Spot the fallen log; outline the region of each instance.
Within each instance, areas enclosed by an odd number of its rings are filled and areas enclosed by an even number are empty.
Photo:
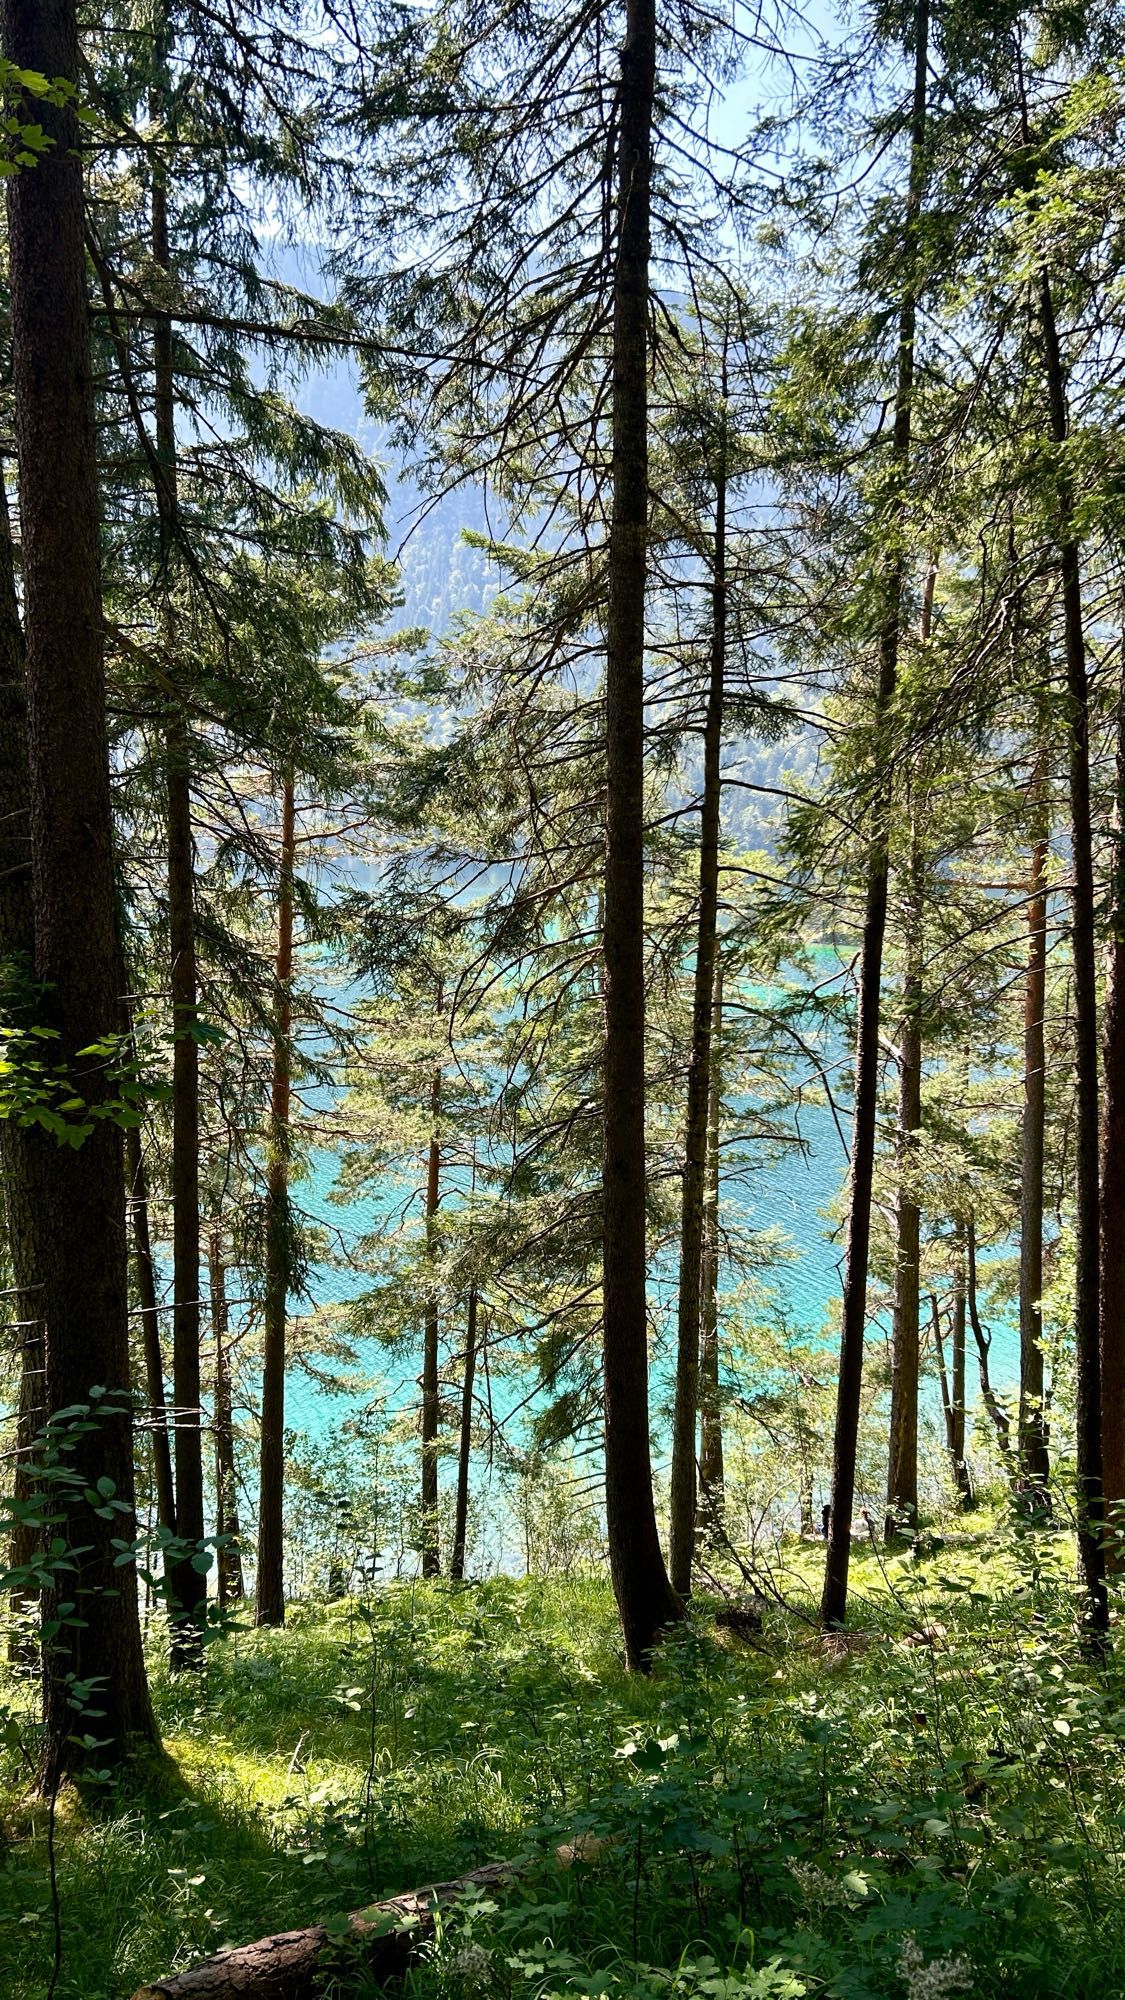
[[[222,1952],[182,1972],[145,1984],[134,1993],[133,2000],[313,2000],[317,1980],[337,1959],[355,1954],[369,1977],[386,1981],[403,1972],[420,1942],[433,1933],[435,1913],[478,1889],[505,1886],[516,1872],[509,1863],[491,1863],[450,1882],[428,1885],[368,1906],[343,1918],[340,1928],[320,1924],[301,1930],[280,1933]]]

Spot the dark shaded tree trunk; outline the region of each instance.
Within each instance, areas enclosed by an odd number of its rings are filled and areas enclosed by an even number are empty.
[[[1101,1145],[1100,1283],[1103,1473],[1110,1532],[1107,1553],[1116,1572],[1125,1566],[1125,1546],[1120,1539],[1125,1505],[1125,667],[1123,663],[1118,690],[1116,761],[1116,801],[1110,907],[1110,931],[1103,1026],[1103,1094]]]
[[[431,1137],[428,1157],[425,1219],[428,1272],[424,1329],[421,1420],[421,1488],[420,1492],[421,1572],[424,1578],[440,1575],[440,1557],[438,1511],[438,1437],[440,1424],[439,1321],[434,1260],[436,1220],[440,1203],[440,1160],[441,1069],[436,1069],[431,1088]],[[439,987],[438,1010],[442,1005],[442,995]]]
[[[707,1192],[704,1213],[701,1264],[700,1429],[698,1535],[714,1534],[722,1525],[725,1477],[718,1327],[721,1097],[721,1043],[723,1000],[723,972],[721,956],[716,957],[712,1026],[707,1146],[708,1150]]]
[[[898,1188],[896,1208],[896,1256],[892,1338],[892,1376],[885,1537],[889,1543],[902,1525],[916,1526],[918,1514],[918,1409],[920,1362],[920,1210],[909,1184],[921,1124],[924,876],[917,802],[913,808],[906,923],[906,960],[900,1040],[900,1076],[898,1130]]]
[[[216,1501],[216,1532],[219,1539],[216,1565],[218,1603],[221,1609],[244,1600],[245,1590],[240,1542],[237,1473],[234,1451],[231,1386],[228,1355],[229,1315],[221,1229],[217,1224],[208,1232],[208,1260],[211,1326],[214,1349],[214,1458]]]
[[[613,287],[612,502],[608,549],[606,720],[607,817],[604,910],[605,1013],[603,1285],[606,1509],[610,1567],[629,1666],[645,1668],[660,1632],[682,1610],[665,1569],[655,1515],[649,1433],[646,1226],[644,913],[644,675],[648,500],[648,413],[647,390],[652,124],[656,61],[655,0],[626,0],[616,163],[616,252]]]
[[[278,939],[275,972],[275,1030],[266,1203],[266,1265],[263,1308],[263,1365],[255,1619],[258,1626],[283,1624],[285,1612],[283,1556],[285,1388],[287,1309],[291,1264],[291,1222],[289,1192],[291,1081],[292,1077],[291,1018],[294,919],[295,801],[293,773],[286,772],[283,788],[278,890]]]
[[[956,1484],[966,1506],[972,1505],[972,1492],[966,1457],[966,1312],[964,1249],[963,1243],[958,1246],[954,1268],[951,1344],[951,1395],[952,1425],[951,1446],[954,1456]]]
[[[29,1018],[35,959],[31,866],[25,645],[18,604],[7,488],[0,466],[0,972],[4,980],[3,1005],[9,1019]],[[17,1329],[19,1375],[14,1492],[17,1507],[34,1504],[35,1482],[32,1459],[45,1414],[45,1358],[41,1301],[36,1262],[33,1176],[35,1163],[29,1152],[30,1135],[12,1119],[0,1120],[0,1171],[3,1177],[4,1223],[13,1288],[9,1314]],[[42,1534],[27,1520],[16,1517],[8,1556],[12,1570],[23,1571],[33,1562]],[[34,1603],[37,1593],[16,1588],[16,1606]]]
[[[1099,1288],[1100,1275],[1099,1096],[1094,879],[1090,789],[1089,700],[1079,546],[1073,535],[1073,500],[1068,479],[1060,467],[1058,478],[1059,532],[1058,556],[1062,595],[1068,714],[1069,791],[1073,886],[1071,925],[1075,1027],[1075,1331],[1078,1572],[1085,1596],[1084,1624],[1098,1645],[1109,1626],[1105,1576]],[[1050,284],[1045,269],[1040,276],[1040,316],[1052,442],[1061,449],[1069,434],[1066,386]]]
[[[170,1614],[172,1618],[172,1665],[181,1668],[201,1665],[200,1629],[206,1616],[207,1576],[193,1560],[200,1552],[205,1532],[202,1443],[200,1339],[199,1068],[194,900],[194,857],[186,731],[174,724],[167,734],[168,873],[173,1031],[172,1142],[173,1252],[173,1405],[177,1535],[184,1553],[169,1569]]]
[[[112,1087],[103,1064],[79,1052],[117,1034],[119,1018],[112,823],[106,729],[93,398],[85,280],[80,127],[73,111],[36,100],[27,114],[42,124],[53,143],[33,169],[11,175],[7,189],[13,356],[26,612],[28,728],[36,972],[45,989],[44,1014],[59,1036],[54,1052],[88,1102],[104,1098]],[[101,1117],[78,1150],[35,1134],[33,1184],[37,1266],[43,1288],[48,1418],[77,1404],[97,1408],[97,1421],[68,1439],[67,1463],[80,1478],[57,1493],[58,1533],[71,1546],[74,1566],[44,1598],[48,1617],[63,1596],[78,1608],[45,1643],[45,1771],[49,1785],[87,1761],[86,1734],[98,1741],[93,1756],[101,1769],[121,1761],[132,1739],[157,1740],[142,1654],[135,1568],[115,1565],[118,1548],[135,1537],[123,1150],[120,1128]],[[80,83],[75,0],[3,0],[3,52],[19,68]],[[94,1683],[89,1730],[78,1727],[71,1697],[74,1678]],[[105,1519],[84,1496],[106,1479],[120,1508]]]
[[[1043,1265],[1045,1086],[1045,1013],[1048,904],[1046,874],[1049,840],[1044,765],[1040,756],[1031,783],[1032,846],[1027,901],[1027,961],[1024,998],[1024,1103],[1021,1130],[1021,1224],[1019,1280],[1020,1356],[1019,1455],[1024,1476],[1045,1487],[1049,1479],[1049,1459],[1046,1428],[1042,1313]]]
[[[902,551],[896,548],[889,557],[885,579],[886,610],[880,635],[878,680],[873,725],[874,771],[859,981],[851,1171],[837,1404],[834,1434],[829,1525],[821,1615],[826,1626],[843,1624],[846,1613],[862,1383],[879,1069],[879,1037],[882,964],[888,893],[888,827],[891,781],[885,740],[897,684],[904,572]],[[904,220],[906,283],[898,320],[898,360],[892,447],[897,529],[904,527],[911,443],[918,274],[916,241],[925,177],[929,0],[919,0],[914,11],[914,70],[909,177]]]
[[[172,1461],[165,1398],[163,1359],[160,1335],[160,1313],[150,1232],[147,1187],[140,1131],[131,1125],[126,1131],[126,1165],[127,1199],[133,1238],[134,1270],[140,1315],[150,1417],[154,1482],[159,1526],[169,1534],[175,1535],[175,1500]]]
[[[456,1582],[464,1579],[467,1538],[470,1462],[471,1456],[473,1399],[478,1339],[478,1299],[476,1285],[469,1292],[466,1333],[466,1347],[462,1391],[455,1514],[453,1543],[450,1561],[450,1576]]]
[[[173,1032],[172,1132],[174,1453],[177,1531],[183,1553],[170,1565],[168,1578],[173,1667],[195,1667],[202,1663],[200,1631],[206,1617],[207,1577],[198,1560],[205,1532],[201,1402],[200,1329],[199,1060],[197,1037],[197,978],[190,734],[182,709],[169,719],[165,743],[170,980]],[[178,655],[173,583],[180,529],[172,321],[166,313],[156,313],[153,326],[155,430],[162,589],[161,625],[169,672],[175,674]],[[151,193],[152,252],[157,269],[171,271],[165,161],[155,155]],[[161,83],[153,93],[153,116],[158,124],[163,116],[167,29],[163,7],[157,7],[154,56]]]
[[[1094,882],[1090,791],[1089,692],[1082,597],[1081,556],[1074,524],[1074,496],[1064,450],[1069,436],[1068,387],[1048,270],[1042,265],[1038,273],[1039,330],[1047,401],[1047,430],[1055,451],[1054,476],[1057,563],[1061,589],[1067,697],[1068,784],[1072,862],[1071,937],[1073,963],[1075,1098],[1075,1345],[1078,1574],[1084,1595],[1083,1624],[1094,1645],[1100,1649],[1109,1623],[1105,1577],[1100,1314],[1100,1138]],[[1023,143],[1030,149],[1031,131],[1021,68],[1019,100]]]
[[[672,1587],[682,1598],[690,1594],[697,1514],[697,1423],[700,1401],[701,1290],[708,1145],[708,1115],[711,1092],[711,1044],[717,950],[722,749],[727,609],[726,552],[726,478],[723,445],[720,441],[716,481],[711,605],[712,623],[709,678],[704,729],[698,903],[691,1042],[688,1072],[680,1240],[677,1351],[670,1498],[669,1570]]]

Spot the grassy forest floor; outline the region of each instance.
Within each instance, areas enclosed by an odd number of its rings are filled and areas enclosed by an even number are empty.
[[[846,1643],[819,1640],[811,1622],[820,1567],[816,1549],[791,1545],[777,1578],[788,1607],[768,1607],[759,1637],[740,1640],[701,1606],[691,1629],[667,1647],[651,1680],[625,1677],[608,1585],[600,1578],[389,1587],[367,1602],[296,1608],[284,1632],[236,1632],[215,1644],[199,1681],[154,1670],[154,1689],[170,1762],[144,1790],[59,1801],[56,1843],[62,1937],[58,2000],[124,2000],[140,1982],[227,1944],[314,1921],[503,1855],[531,1860],[519,1887],[480,1899],[447,1924],[409,1982],[416,1994],[542,1996],[899,1996],[927,2000],[943,1995],[1125,1995],[1125,1657],[1098,1671],[1082,1661],[1074,1642],[1071,1551],[1064,1536],[1000,1533],[980,1517],[919,1560],[856,1556],[853,1636]],[[54,1930],[46,1859],[47,1808],[21,1795],[19,1730],[9,1722],[0,1872],[0,1988],[5,2000],[41,2000],[50,1989]],[[344,1966],[325,1992],[361,1996],[362,1974]]]

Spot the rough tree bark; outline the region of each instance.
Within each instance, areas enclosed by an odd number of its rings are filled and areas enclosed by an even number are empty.
[[[1122,1508],[1125,1498],[1125,665],[1123,661],[1118,688],[1116,760],[1116,801],[1110,907],[1110,933],[1103,1026],[1103,1098],[1101,1139],[1100,1334],[1103,1387],[1102,1427],[1104,1484],[1111,1529],[1107,1552],[1117,1572],[1125,1565],[1125,1547],[1121,1544]]]
[[[906,913],[906,964],[903,984],[898,1129],[898,1187],[896,1209],[896,1256],[892,1335],[892,1374],[885,1538],[890,1543],[903,1525],[916,1526],[918,1513],[918,1408],[920,1365],[920,1209],[910,1187],[910,1175],[921,1124],[924,876],[918,805],[916,799],[911,813],[911,845]]]
[[[217,1600],[221,1609],[244,1600],[245,1590],[240,1541],[237,1472],[234,1455],[232,1400],[228,1350],[229,1316],[221,1225],[216,1222],[208,1232],[208,1264],[212,1337],[214,1346],[214,1454],[216,1501],[216,1534],[220,1538],[217,1554]]]
[[[1075,1043],[1075,1341],[1078,1570],[1085,1598],[1085,1627],[1098,1645],[1108,1628],[1109,1611],[1105,1575],[1099,1288],[1100,1277],[1099,1094],[1094,875],[1090,788],[1089,697],[1079,546],[1073,531],[1073,498],[1063,456],[1069,431],[1066,382],[1049,279],[1045,269],[1040,272],[1040,318],[1052,441],[1058,450],[1059,571],[1061,583],[1068,714],[1069,789],[1073,887],[1071,909]]]
[[[4,983],[4,1011],[13,1021],[28,1013],[35,961],[31,866],[25,646],[16,590],[14,556],[6,483],[0,465],[0,968]],[[20,1374],[13,1495],[18,1503],[31,1503],[35,1487],[32,1458],[45,1413],[43,1323],[36,1262],[33,1173],[35,1163],[29,1152],[29,1134],[12,1119],[0,1120],[0,1172],[3,1178],[4,1223],[14,1292],[4,1311],[16,1330]],[[42,1536],[26,1520],[16,1519],[8,1557],[13,1570],[22,1571],[32,1562]],[[20,1591],[18,1603],[35,1601]]]
[[[471,1455],[473,1399],[478,1339],[478,1296],[475,1284],[470,1288],[467,1312],[466,1347],[462,1390],[454,1532],[450,1564],[450,1577],[456,1582],[464,1579],[468,1516],[470,1462]]]
[[[724,356],[723,408],[720,417],[715,476],[715,517],[712,557],[710,662],[704,726],[697,924],[691,1041],[688,1071],[680,1239],[677,1348],[670,1496],[669,1570],[672,1587],[684,1598],[690,1593],[697,1513],[697,1432],[701,1330],[701,1291],[709,1106],[711,1091],[711,1042],[716,968],[722,778],[721,773],[727,617],[726,538],[727,484],[724,429],[726,385]]]
[[[610,1565],[628,1664],[645,1668],[662,1628],[681,1614],[681,1605],[669,1582],[659,1541],[652,1485],[648,1390],[646,1231],[644,904],[644,675],[648,505],[648,412],[647,389],[652,128],[656,62],[656,0],[625,0],[616,164],[616,247],[612,307],[612,500],[608,547],[606,702],[607,811],[604,910],[604,990],[605,994],[603,1283],[606,1510]]]
[[[707,1186],[701,1259],[700,1428],[698,1536],[716,1535],[722,1526],[725,1477],[718,1324],[721,1095],[722,1091],[721,1050],[723,995],[722,955],[716,957],[712,1028],[707,1146],[708,1150]]]
[[[1072,860],[1071,935],[1073,970],[1075,1098],[1074,1139],[1075,1179],[1075,1350],[1078,1573],[1084,1596],[1083,1626],[1096,1648],[1103,1646],[1109,1615],[1105,1577],[1100,1312],[1099,1087],[1094,873],[1090,791],[1089,690],[1082,595],[1081,552],[1075,529],[1074,495],[1067,451],[1070,428],[1067,373],[1062,354],[1049,271],[1044,263],[1037,272],[1039,335],[1046,393],[1047,432],[1054,449],[1055,542],[1061,597],[1067,698],[1068,787]],[[1019,78],[1021,135],[1030,157],[1031,127],[1021,67]]]
[[[169,955],[173,1034],[172,1128],[174,1453],[177,1535],[183,1551],[168,1571],[172,1666],[197,1668],[202,1662],[200,1631],[206,1616],[207,1577],[196,1562],[205,1534],[200,1359],[199,1049],[196,1035],[198,990],[194,890],[194,844],[191,804],[191,739],[183,707],[177,704],[166,727],[165,754]],[[153,320],[154,393],[158,515],[160,530],[160,621],[169,674],[177,672],[178,654],[173,578],[181,530],[176,433],[172,319],[158,311]],[[153,262],[165,275],[171,272],[166,162],[158,149],[152,158],[151,229]],[[154,27],[154,61],[157,78],[149,106],[158,132],[166,103],[167,23],[165,7],[158,5]]]
[[[904,1519],[913,1526],[918,1517],[918,1406],[920,1371],[920,1210],[909,1189],[911,1166],[921,1125],[923,972],[924,961],[925,867],[921,824],[923,815],[920,793],[925,781],[923,774],[915,774],[910,803],[910,843],[905,914],[906,948],[900,1052],[895,1281],[892,1338],[892,1375],[885,1538],[889,1543]],[[938,563],[935,556],[926,574],[918,638],[923,649],[930,640]]]
[[[106,727],[93,396],[85,279],[81,130],[74,111],[35,100],[31,112],[54,142],[33,169],[11,175],[7,190],[13,361],[25,590],[32,875],[37,976],[45,988],[44,1015],[59,1037],[53,1049],[83,1097],[95,1104],[110,1088],[104,1062],[79,1052],[117,1036],[119,1021],[112,823]],[[50,1785],[88,1756],[70,1699],[73,1675],[97,1684],[90,1729],[99,1768],[121,1760],[133,1739],[157,1739],[143,1663],[134,1567],[115,1567],[116,1545],[135,1537],[123,1150],[120,1130],[110,1118],[96,1118],[81,1148],[63,1147],[36,1133],[34,1193],[37,1264],[43,1287],[47,1417],[77,1404],[101,1408],[97,1420],[67,1441],[79,1483],[57,1493],[58,1532],[74,1551],[75,1567],[46,1599],[47,1611],[63,1592],[79,1609],[45,1645],[45,1773]],[[16,67],[79,83],[76,0],[3,0],[3,53]],[[105,1519],[83,1496],[107,1479],[121,1508]]]
[[[283,1556],[284,1508],[284,1439],[287,1312],[291,1255],[291,1223],[289,1201],[290,1118],[292,1063],[291,1038],[291,996],[294,924],[295,798],[293,772],[287,771],[283,784],[278,887],[278,939],[275,972],[274,1051],[266,1199],[266,1264],[263,1309],[263,1365],[255,1619],[258,1626],[283,1624],[285,1610]]]
[[[147,1187],[140,1131],[132,1126],[126,1129],[126,1179],[128,1208],[132,1230],[135,1280],[140,1311],[153,1458],[153,1475],[159,1527],[175,1535],[175,1491],[165,1396],[163,1361],[160,1334],[160,1313],[150,1232]]]
[[[929,22],[929,0],[918,0],[913,19],[914,73],[910,129],[910,158],[904,220],[906,282],[899,310],[897,373],[892,441],[894,496],[893,546],[884,576],[885,610],[880,636],[878,679],[873,726],[875,768],[868,853],[858,997],[853,1128],[837,1406],[834,1434],[829,1524],[821,1615],[824,1625],[842,1625],[846,1614],[863,1365],[878,1085],[881,978],[888,891],[888,827],[890,784],[885,737],[897,682],[905,562],[900,544],[907,502],[905,488],[911,449],[918,274],[916,241],[925,180]]]
[[[1042,1299],[1043,1271],[1045,1085],[1045,1014],[1048,905],[1046,871],[1049,848],[1049,830],[1044,761],[1040,755],[1032,776],[1029,801],[1033,834],[1026,915],[1027,951],[1024,997],[1024,1103],[1021,1130],[1021,1202],[1019,1283],[1020,1355],[1019,1452],[1024,1476],[1045,1488],[1050,1474],[1045,1411]]]
[[[433,1934],[436,1913],[466,1896],[506,1886],[518,1872],[511,1864],[489,1864],[449,1883],[431,1885],[396,1896],[351,1914],[343,1959],[339,1941],[321,1925],[274,1935],[225,1951],[185,1971],[146,1984],[135,1993],[132,2000],[311,2000],[324,1990],[324,1977],[355,1966],[354,1952],[368,1981],[375,1986],[400,1981],[419,1945]]]

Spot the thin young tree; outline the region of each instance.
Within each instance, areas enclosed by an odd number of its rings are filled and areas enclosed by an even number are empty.
[[[888,823],[890,780],[887,737],[897,682],[905,574],[904,532],[912,441],[917,311],[921,273],[918,237],[925,188],[929,69],[930,0],[917,0],[912,23],[914,69],[909,128],[909,165],[903,217],[904,283],[897,316],[897,346],[887,530],[891,545],[882,570],[883,613],[878,642],[878,674],[873,721],[874,774],[864,904],[856,1036],[855,1091],[837,1407],[833,1446],[829,1527],[821,1616],[827,1626],[842,1624],[846,1613],[862,1383],[878,1090],[882,960],[887,908],[889,864]]]
[[[292,1078],[292,986],[294,959],[294,877],[296,846],[296,812],[294,778],[291,767],[283,777],[279,836],[272,1080],[268,1145],[263,1306],[263,1370],[261,1408],[255,1622],[259,1627],[285,1623],[284,1563],[285,1384],[288,1306],[292,1247],[292,1221],[289,1190]]]
[[[1038,754],[1028,787],[1032,834],[1026,908],[1027,955],[1024,985],[1023,1070],[1024,1103],[1021,1124],[1019,1315],[1020,1319],[1019,1453],[1024,1477],[1045,1488],[1050,1471],[1045,1403],[1044,1334],[1042,1310],[1046,1080],[1045,1022],[1047,979],[1049,809],[1044,755]]]
[[[710,579],[711,619],[709,671],[704,716],[698,895],[690,1053],[688,1071],[681,1212],[676,1377],[670,1493],[669,1546],[670,1581],[682,1598],[690,1594],[697,1514],[697,1428],[700,1405],[701,1294],[709,1113],[712,1085],[711,1043],[717,983],[719,874],[727,617],[727,515],[729,448],[727,433],[727,354],[724,342],[719,371],[719,401],[708,456],[713,458],[714,510]]]

